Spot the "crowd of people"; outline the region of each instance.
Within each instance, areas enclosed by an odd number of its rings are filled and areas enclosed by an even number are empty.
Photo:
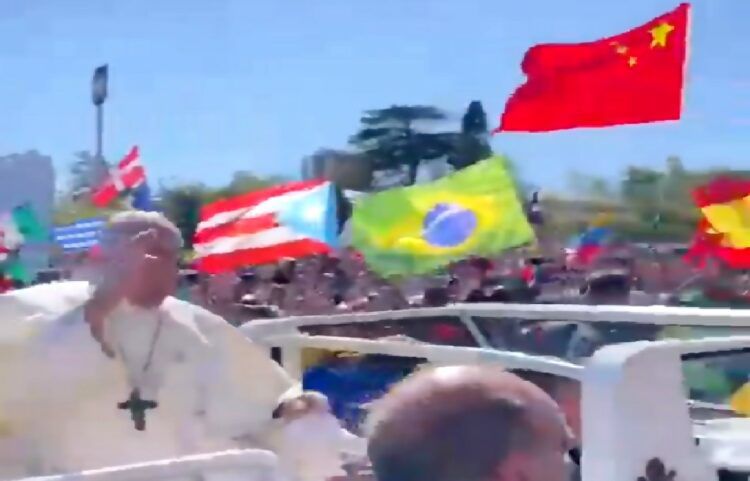
[[[568,264],[563,253],[545,258],[517,252],[494,258],[471,258],[448,266],[442,274],[406,279],[383,279],[367,269],[365,261],[354,251],[294,260],[211,277],[186,268],[180,273],[176,296],[206,308],[235,325],[282,316],[315,315],[444,306],[453,303],[509,303],[660,304],[750,306],[750,280],[746,274],[711,265],[696,269],[685,264],[677,253],[657,255],[654,250],[640,251],[632,246],[604,253],[586,266]],[[360,434],[367,437],[369,460],[378,481],[410,481],[512,479],[539,480],[566,479],[566,461],[575,461],[580,449],[580,385],[551,376],[523,370],[511,372],[473,366],[433,367],[412,359],[408,365],[396,358],[392,366],[371,355],[349,366],[373,383],[359,392],[347,383],[348,393],[379,395]],[[83,315],[91,330],[78,337],[80,344],[94,340],[107,355],[105,334],[127,336],[133,331],[103,331],[107,316],[120,313],[122,318],[145,316],[146,310],[115,311],[122,300],[157,311],[173,288],[177,254],[174,225],[158,215],[139,214],[119,217],[114,226],[125,240],[108,248],[101,265],[95,257],[68,273],[71,278],[92,280],[98,288],[84,306]],[[318,361],[318,369],[308,370],[302,383],[308,393],[275,406],[272,416],[291,421],[328,406],[345,423],[337,403],[348,401],[333,393],[330,374],[335,374],[339,383],[353,379],[341,377],[340,365]],[[460,333],[443,322],[419,318],[419,329],[460,346]],[[121,272],[131,260],[143,257],[153,262],[141,264],[121,287]],[[118,294],[101,311],[98,292],[109,289]],[[174,310],[172,324],[177,325],[183,304],[170,302],[163,305]],[[380,338],[388,336],[384,322],[365,337]],[[225,322],[194,307],[196,313],[231,329]],[[218,356],[226,346],[221,340],[212,341]],[[145,246],[127,244],[129,238],[148,240]],[[251,349],[244,345],[234,353],[240,358]],[[305,404],[299,414],[289,408],[296,403]],[[653,333],[635,332],[638,339],[648,339]],[[551,333],[552,346],[564,345]],[[152,320],[158,327],[163,320],[159,313]],[[359,404],[370,399],[347,399]],[[238,385],[249,382],[232,378]],[[165,335],[183,331],[167,330]],[[253,367],[244,362],[243,370]]]
[[[208,276],[188,268],[181,272],[178,297],[205,307],[238,325],[256,319],[304,315],[325,315],[350,312],[388,311],[416,307],[437,307],[460,302],[541,303],[648,305],[664,304],[675,305],[743,307],[750,306],[750,278],[743,272],[734,271],[715,265],[696,268],[685,263],[678,253],[669,253],[658,255],[632,247],[600,257],[587,265],[570,267],[563,254],[546,257],[526,257],[520,252],[492,258],[472,258],[454,263],[437,275],[395,279],[383,279],[368,269],[363,258],[351,250],[303,259],[286,259],[276,265],[248,268],[231,273]]]

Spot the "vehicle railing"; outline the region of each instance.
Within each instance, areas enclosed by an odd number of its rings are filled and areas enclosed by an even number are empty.
[[[683,341],[673,340],[631,342],[606,346],[598,350],[585,363],[582,380],[583,458],[582,479],[606,479],[614,481],[630,481],[644,475],[645,466],[650,459],[659,458],[666,467],[677,471],[677,479],[688,481],[702,481],[717,480],[717,469],[739,469],[740,465],[731,460],[721,459],[722,449],[710,453],[696,444],[695,426],[689,411],[697,406],[685,402],[683,363],[686,359],[694,359],[696,354],[709,353],[720,355],[750,350],[750,336],[732,336]]]
[[[621,322],[667,326],[750,328],[750,310],[714,309],[662,306],[618,306],[562,305],[481,303],[477,304],[458,304],[435,308],[421,308],[365,313],[346,313],[333,315],[303,316],[251,321],[239,328],[245,335],[257,342],[264,343],[264,339],[272,336],[287,335],[286,342],[301,334],[300,328],[315,326],[333,326],[342,324],[371,323],[409,319],[444,317],[457,317],[472,335],[478,347],[493,349],[492,345],[477,326],[475,320],[479,318],[505,319],[533,321],[554,321],[577,322],[594,324]],[[300,376],[298,359],[300,346],[295,346],[296,352],[282,352],[282,357],[288,360],[284,364],[296,377]],[[321,336],[306,336],[306,343],[313,339]],[[283,344],[273,346],[289,351]]]
[[[288,334],[265,337],[258,340],[259,343],[268,347],[280,347],[282,351],[281,365],[294,377],[301,380],[303,372],[301,352],[303,348],[314,348],[335,351],[346,351],[364,354],[378,354],[394,356],[426,359],[428,363],[436,365],[467,364],[480,364],[495,363],[507,369],[530,369],[573,379],[580,379],[583,367],[559,358],[526,354],[521,352],[501,351],[485,348],[478,348],[438,345],[414,341],[381,339],[373,340],[331,336],[314,336],[303,334]]]
[[[348,313],[332,315],[301,316],[252,321],[240,328],[249,335],[254,334],[262,335],[286,332],[300,327],[375,322],[400,319],[445,316],[454,316],[460,318],[465,322],[471,322],[471,317],[483,317],[517,319],[532,321],[558,321],[594,323],[621,322],[667,326],[672,325],[702,327],[741,327],[750,328],[750,310],[698,308],[694,307],[652,306],[579,305],[479,303],[477,304],[458,304],[436,308],[421,308],[365,313]]]
[[[270,451],[256,450],[232,450],[222,452],[196,455],[137,464],[97,469],[59,475],[27,478],[18,481],[165,481],[191,479],[242,479],[249,481],[276,481],[280,479],[277,456]]]

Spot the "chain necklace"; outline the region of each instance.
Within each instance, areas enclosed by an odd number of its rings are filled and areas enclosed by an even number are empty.
[[[146,420],[145,415],[147,410],[157,408],[159,404],[155,401],[142,399],[138,381],[133,374],[130,378],[133,388],[127,400],[117,404],[118,409],[130,411],[131,418],[134,424],[134,428],[139,431],[144,431],[146,428]],[[144,377],[148,372],[152,365],[157,345],[164,322],[163,313],[159,312],[156,326],[150,344],[147,356],[140,373],[140,377]],[[121,342],[119,348],[121,357],[127,370],[128,362]]]

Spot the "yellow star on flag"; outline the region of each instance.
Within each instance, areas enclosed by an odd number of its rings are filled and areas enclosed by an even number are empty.
[[[628,64],[630,67],[634,67],[637,63],[637,57],[631,56],[628,60]]]
[[[652,38],[651,44],[651,48],[658,46],[662,47],[666,47],[667,43],[667,36],[676,28],[670,24],[662,21],[659,25],[649,30],[651,34]]]

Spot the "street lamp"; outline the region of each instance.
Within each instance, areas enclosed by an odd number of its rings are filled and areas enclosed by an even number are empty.
[[[91,178],[92,186],[98,185],[106,176],[108,172],[108,167],[104,159],[102,151],[103,135],[103,105],[107,97],[108,89],[108,65],[105,64],[96,68],[93,75],[91,89],[92,101],[96,109],[96,147],[94,165],[91,172],[92,180]]]

